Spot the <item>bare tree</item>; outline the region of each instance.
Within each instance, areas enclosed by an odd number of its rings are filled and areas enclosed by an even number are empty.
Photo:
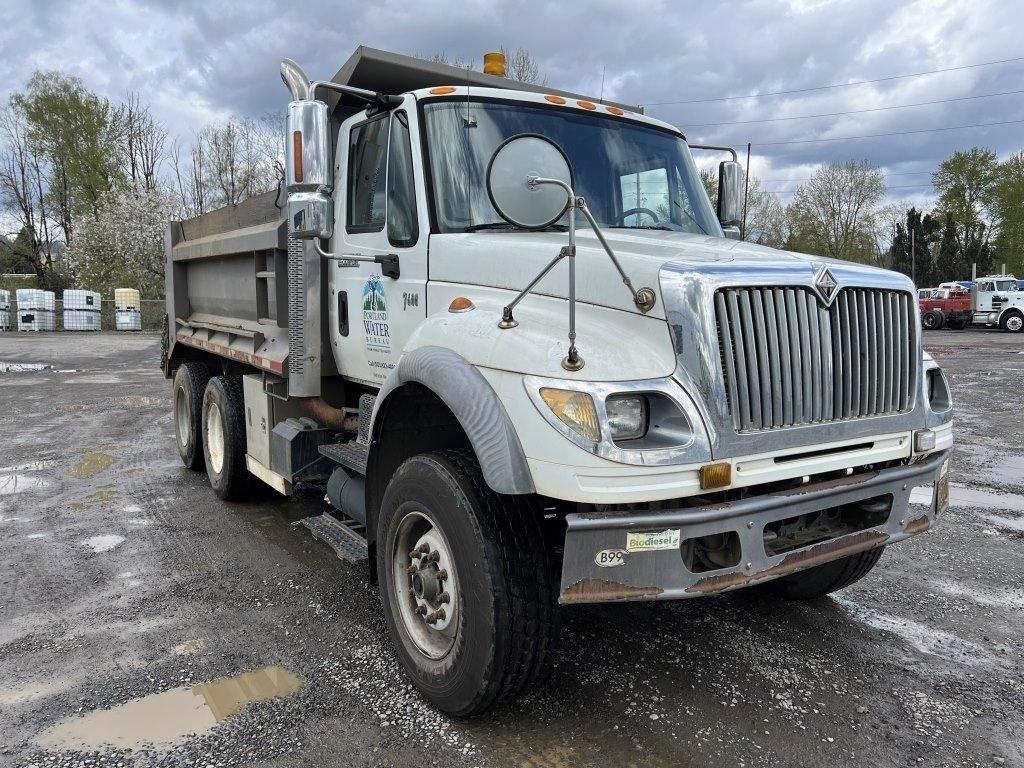
[[[790,238],[791,247],[835,258],[866,262],[878,261],[877,237],[880,223],[879,208],[886,190],[883,172],[864,161],[851,161],[827,163],[818,169],[812,179],[797,189],[794,202],[787,208],[792,230]]]
[[[148,105],[142,104],[138,93],[129,93],[118,115],[123,122],[122,136],[126,165],[125,174],[136,190],[150,192],[156,189],[161,165],[166,158],[166,148],[168,133],[165,127],[155,120]]]
[[[500,51],[506,56],[506,77],[519,82],[542,85],[547,85],[547,78],[541,72],[538,62],[526,49],[519,47],[511,54],[503,46]]]
[[[44,184],[44,161],[41,150],[30,140],[27,120],[17,109],[7,108],[0,112],[0,137],[5,145],[0,156],[0,204],[18,223],[18,230],[8,234],[16,237],[20,247],[18,255],[27,258],[37,276],[42,280],[52,263],[52,244]],[[0,243],[13,252],[15,240],[4,238]]]

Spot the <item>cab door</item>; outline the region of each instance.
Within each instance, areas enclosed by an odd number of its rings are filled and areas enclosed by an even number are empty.
[[[414,99],[408,95],[403,105],[390,112],[370,117],[360,114],[343,123],[338,138],[336,173],[335,231],[331,249],[335,256],[326,267],[328,274],[330,339],[337,367],[344,377],[379,387],[398,362],[407,339],[426,316],[427,250],[429,227],[421,164],[414,159],[421,157]],[[346,259],[345,256],[378,257],[378,261]]]

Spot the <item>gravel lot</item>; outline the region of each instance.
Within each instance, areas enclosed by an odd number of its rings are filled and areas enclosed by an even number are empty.
[[[0,373],[0,765],[171,765],[662,766],[991,766],[1024,766],[1024,447],[1021,437],[1024,394],[1024,338],[996,331],[928,333],[925,344],[951,374],[957,411],[957,452],[953,461],[952,509],[934,530],[890,549],[870,577],[835,597],[808,604],[774,603],[740,593],[684,602],[567,609],[564,638],[552,683],[526,701],[471,722],[449,720],[424,704],[406,682],[388,646],[377,596],[361,568],[349,567],[292,522],[323,511],[320,493],[242,505],[219,502],[201,475],[183,470],[174,449],[168,384],[158,370],[158,337],[151,335],[0,335],[0,362],[50,363],[56,370]],[[270,667],[287,670],[302,682],[296,693],[249,704],[199,736],[179,736],[158,749],[131,742],[156,725],[174,724],[183,691],[204,682]],[[68,747],[68,730],[96,731],[128,702],[165,691],[127,733],[121,748]],[[231,682],[203,688],[241,698],[259,696],[259,685]],[[270,671],[264,680],[280,682],[283,671]]]

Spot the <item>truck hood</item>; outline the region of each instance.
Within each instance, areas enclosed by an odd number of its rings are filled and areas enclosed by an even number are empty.
[[[520,291],[559,253],[568,242],[568,234],[559,232],[491,231],[487,232],[431,235],[430,243],[430,280]],[[773,264],[842,263],[831,259],[786,251],[724,238],[658,230],[603,229],[603,234],[636,288],[651,287],[659,298],[650,316],[665,318],[665,304],[661,297],[659,275],[663,265],[673,264],[678,272],[732,261],[736,266]],[[581,228],[577,233],[577,299],[582,302],[633,312],[638,311],[615,268],[591,230]],[[533,289],[536,294],[568,298],[568,266],[560,263]],[[876,268],[857,265],[859,269],[876,272]]]

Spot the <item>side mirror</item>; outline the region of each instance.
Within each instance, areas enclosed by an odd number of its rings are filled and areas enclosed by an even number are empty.
[[[569,196],[565,188],[557,184],[536,184],[534,180],[540,178],[557,180],[572,188],[572,176],[568,158],[558,146],[546,138],[532,134],[519,134],[504,141],[494,152],[487,168],[486,183],[491,204],[500,216],[511,224],[526,229],[542,229],[556,223],[565,213],[569,204]]]
[[[742,236],[744,169],[740,163],[733,161],[722,161],[719,167],[717,212],[718,218],[728,237],[736,233]]]
[[[297,238],[304,239],[329,239],[333,232],[333,202],[329,195],[321,192],[297,192],[289,195],[287,205],[287,212],[289,224],[290,234]]]

